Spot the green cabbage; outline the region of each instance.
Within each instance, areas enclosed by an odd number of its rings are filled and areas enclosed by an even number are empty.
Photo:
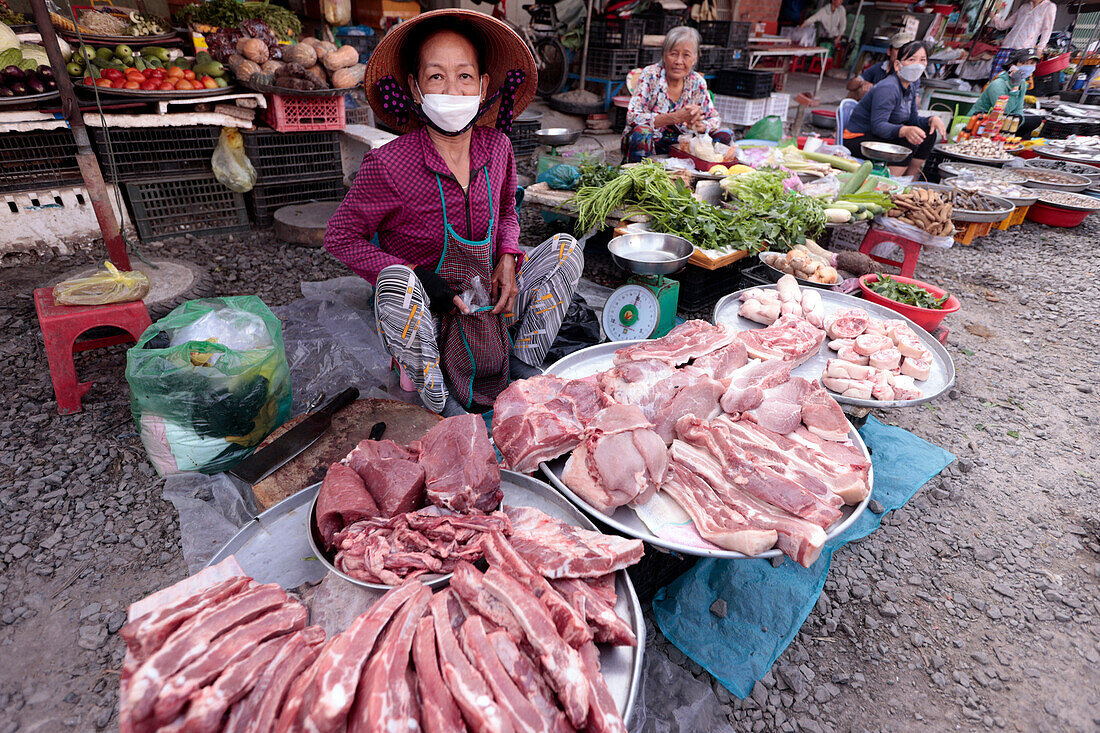
[[[0,51],[6,50],[10,48],[18,48],[20,44],[16,35],[7,25],[0,23]]]
[[[38,65],[42,65],[49,66],[50,64],[47,53],[43,47],[36,45],[23,43],[19,47],[24,59],[33,60]]]

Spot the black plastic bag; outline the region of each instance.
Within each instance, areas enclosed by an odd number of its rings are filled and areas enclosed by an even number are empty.
[[[582,295],[576,292],[561,325],[557,336],[546,356],[546,360],[552,363],[557,361],[569,354],[600,342],[601,338],[600,324],[595,312],[587,303]]]

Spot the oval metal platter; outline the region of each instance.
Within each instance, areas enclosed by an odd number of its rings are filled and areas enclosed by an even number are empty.
[[[247,574],[261,583],[277,583],[285,588],[294,588],[305,583],[318,583],[330,570],[312,546],[310,519],[320,482],[306,488],[272,507],[244,526],[209,562],[207,566],[216,564],[233,555]],[[616,614],[630,625],[638,641],[637,647],[622,647],[599,644],[601,670],[623,719],[629,721],[642,680],[642,668],[645,645],[645,626],[641,605],[627,573],[621,570],[616,575]],[[597,532],[596,526],[581,512],[547,484],[532,477],[508,471],[501,471],[505,505],[533,507],[575,526]],[[360,583],[385,590],[389,587]]]
[[[995,167],[1000,167],[1014,159],[1010,154],[1004,158],[992,158],[976,156],[958,152],[951,148],[943,144],[938,144],[934,146],[934,150],[944,155],[954,159],[977,163]]]
[[[780,557],[784,554],[776,547],[754,557],[714,546],[706,547],[691,545],[660,537],[653,533],[630,506],[619,507],[610,515],[593,507],[569,489],[561,479],[567,459],[567,455],[550,463],[540,462],[540,469],[554,487],[591,516],[626,535],[666,549],[688,555],[724,559],[756,559]],[[583,349],[568,355],[546,369],[546,373],[564,378],[580,379],[613,367],[613,351],[639,341],[606,342]],[[868,482],[872,489],[859,505],[844,507],[842,516],[826,532],[828,539],[832,539],[846,530],[866,508],[873,493],[873,466],[868,472]],[[854,427],[850,427],[849,437],[864,456],[870,460],[870,455],[860,435]]]
[[[57,90],[50,91],[37,94],[18,96],[0,98],[0,109],[15,107],[30,106],[42,102],[54,100],[60,98],[60,92]]]
[[[903,320],[910,326],[923,345],[933,356],[929,379],[915,383],[922,393],[919,399],[882,401],[850,398],[829,391],[830,395],[842,404],[872,408],[910,407],[922,404],[938,398],[955,384],[955,368],[952,357],[942,345],[925,330],[903,315],[884,306],[859,298],[829,290],[819,290],[826,318],[839,309],[858,308],[878,318]],[[714,308],[713,323],[724,323],[739,331],[765,328],[761,325],[738,315],[741,295],[746,289],[728,295],[719,300]],[[828,338],[821,345],[819,353],[791,371],[792,374],[811,380],[820,378],[830,358],[836,358],[836,353],[828,348]],[[774,290],[777,286],[759,286],[764,290]]]
[[[236,93],[237,89],[234,84],[214,89],[172,91],[150,90],[118,89],[77,84],[74,88],[81,90],[87,95],[95,96],[97,91],[102,96],[120,97],[153,101],[167,100],[196,99]]]

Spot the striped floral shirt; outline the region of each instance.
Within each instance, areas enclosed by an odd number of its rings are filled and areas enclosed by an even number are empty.
[[[654,127],[655,118],[660,114],[665,114],[676,111],[689,105],[697,105],[702,109],[707,130],[711,132],[721,127],[721,118],[708,93],[706,81],[699,72],[693,72],[685,78],[682,92],[679,99],[674,102],[668,98],[668,85],[663,64],[654,64],[644,68],[630,101],[627,111],[627,128],[625,132],[630,132],[633,128],[643,125]],[[675,126],[682,132],[689,132],[686,125],[680,124]]]

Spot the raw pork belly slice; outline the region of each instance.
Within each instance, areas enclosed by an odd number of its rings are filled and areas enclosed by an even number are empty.
[[[424,470],[416,461],[415,454],[389,440],[378,441],[364,440],[347,456],[346,462],[362,479],[378,508],[381,516],[390,517],[414,510],[423,505],[424,491]]]
[[[333,547],[333,536],[346,526],[358,520],[379,516],[380,512],[378,507],[358,473],[350,467],[340,463],[333,463],[327,471],[317,497],[317,525],[327,548]]]
[[[590,706],[586,729],[598,733],[627,733],[627,727],[618,712],[617,706],[608,688],[600,669],[598,650],[593,643],[588,643],[579,650],[589,687]]]
[[[703,320],[696,319],[687,321],[675,327],[666,335],[659,339],[642,341],[636,344],[617,350],[614,354],[614,363],[618,365],[631,361],[652,360],[663,361],[677,366],[726,346],[733,342],[737,335],[732,329],[722,325],[715,326]]]
[[[811,389],[803,396],[801,404],[801,419],[809,431],[828,440],[843,442],[848,441],[848,434],[851,427],[840,406],[818,383],[814,382]]]
[[[641,409],[633,405],[613,405],[599,412],[589,424],[588,437],[576,448],[566,464],[562,479],[579,496],[602,512],[610,512],[615,508],[631,502],[644,503],[652,496],[663,477],[666,462],[665,443],[653,429]]]
[[[710,485],[676,460],[674,456],[661,489],[669,494],[691,517],[696,530],[700,536],[721,548],[753,556],[774,547],[778,534],[773,530],[763,529],[753,526],[741,515],[725,504]]]
[[[790,362],[794,366],[798,366],[815,354],[825,339],[825,333],[804,319],[793,315],[784,315],[767,328],[741,332],[740,337],[745,344],[749,356],[762,359],[780,359]]]
[[[640,406],[648,418],[652,418],[655,410],[653,392],[657,384],[663,382],[668,378],[678,376],[681,372],[667,362],[652,360],[641,360],[620,364],[596,375],[596,381],[602,391],[616,403]]]
[[[491,621],[494,625],[503,629],[517,639],[522,639],[523,631],[511,611],[485,589],[482,580],[482,574],[473,565],[463,562],[456,566],[450,585],[456,604],[464,611],[466,616],[480,615]]]
[[[419,450],[419,462],[424,471],[426,492],[430,502],[442,508],[464,513],[476,510],[488,512],[498,507],[503,494],[500,485],[500,471],[495,452],[489,441],[485,422],[479,415],[468,414],[444,419],[431,428],[416,445]]]
[[[753,409],[742,413],[742,419],[748,419],[776,432],[785,434],[798,428],[802,421],[802,402],[806,395],[812,391],[812,384],[802,377],[792,377],[786,383],[764,390],[762,403]]]
[[[268,672],[258,679],[251,692],[231,709],[223,733],[240,733],[272,730],[276,721],[288,690],[293,682],[312,665],[321,651],[325,641],[324,630],[318,626],[311,626],[293,635],[279,651],[268,667]]]
[[[674,439],[674,427],[677,420],[686,414],[708,420],[722,413],[720,401],[725,391],[723,383],[704,375],[693,378],[670,399],[661,401],[654,418],[655,430],[666,446]],[[651,496],[652,492],[643,499],[638,501],[642,503]]]
[[[609,643],[619,646],[636,646],[637,640],[630,626],[617,615],[614,609],[589,583],[582,579],[559,579],[552,581],[553,587],[572,604],[575,609],[582,613],[592,627],[594,639],[598,642]],[[580,648],[581,644],[570,644]]]
[[[431,615],[420,618],[417,626],[411,652],[416,672],[416,682],[421,708],[420,723],[425,733],[453,733],[466,730],[461,713],[440,671],[434,627]]]
[[[825,320],[825,329],[831,339],[854,339],[866,331],[872,319],[864,310],[856,308],[837,310]]]
[[[527,507],[505,507],[504,511],[511,521],[513,532],[509,542],[541,575],[551,579],[572,577],[585,578],[602,576],[634,564],[641,559],[644,549],[642,541],[612,536],[571,526],[536,509]]]
[[[348,719],[348,732],[354,733],[379,730],[414,731],[419,728],[420,712],[418,698],[415,691],[415,684],[407,673],[413,639],[419,621],[427,608],[433,592],[426,586],[416,583],[415,593],[392,619],[381,637],[360,678],[355,701]]]
[[[760,360],[754,359],[731,374],[726,392],[722,396],[720,403],[723,410],[728,413],[735,414],[756,408],[762,403],[765,390],[775,387],[789,380],[792,364],[788,362],[773,360]]]
[[[707,373],[713,378],[724,383],[739,369],[747,364],[748,358],[745,344],[738,339],[727,346],[693,360],[691,365]]]
[[[501,394],[494,405],[493,438],[503,457],[505,466],[523,473],[533,472],[541,461],[549,461],[573,449],[581,440],[585,424],[597,411],[611,402],[593,380],[567,380],[547,375],[512,382]]]
[[[502,712],[508,717],[516,733],[541,733],[547,730],[547,721],[543,720],[537,708],[528,700],[508,674],[488,639],[484,619],[478,615],[467,618],[458,635],[459,639],[468,659],[482,674]]]
[[[744,491],[737,485],[726,478],[717,459],[707,451],[677,440],[670,449],[671,461],[699,476],[704,484],[708,484],[721,502],[743,517],[749,525],[761,530],[774,530],[777,534],[775,545],[783,552],[801,565],[808,567],[818,558],[826,538],[826,533],[820,526],[796,517],[788,512]]]
[[[496,630],[488,633],[488,638],[508,674],[527,698],[538,710],[552,733],[571,733],[575,730],[569,723],[564,713],[557,704],[551,691],[541,673],[529,656],[520,650],[513,637],[503,630]]]

